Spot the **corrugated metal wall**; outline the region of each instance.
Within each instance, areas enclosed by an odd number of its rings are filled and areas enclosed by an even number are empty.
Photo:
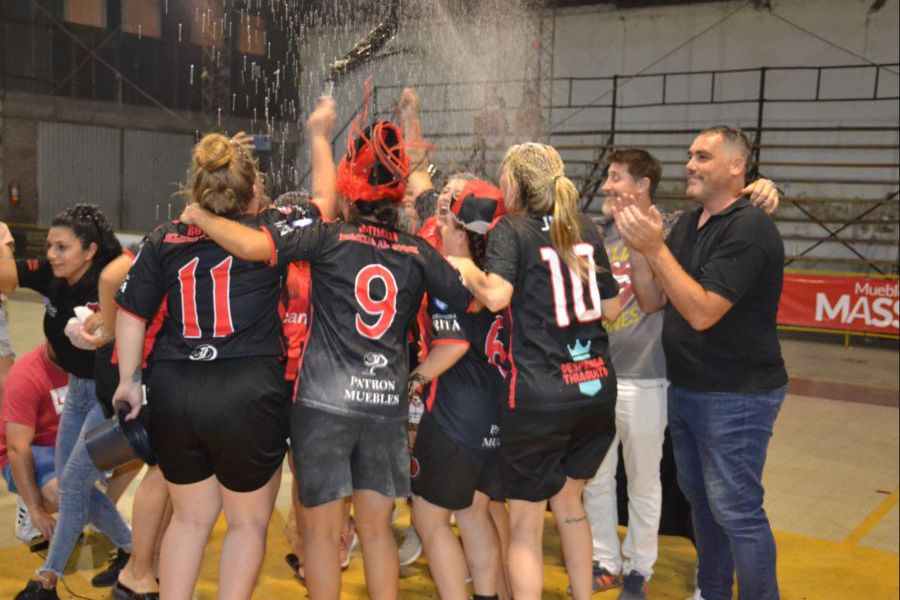
[[[141,233],[151,230],[159,221],[179,215],[183,201],[173,195],[185,178],[194,139],[192,135],[141,131],[60,123],[40,122],[38,126],[37,162],[39,203],[38,226],[48,226],[53,217],[65,208],[80,201],[99,205],[115,229]]]
[[[48,226],[53,217],[65,208],[79,202],[98,204],[114,226],[119,224],[121,180],[120,130],[112,128],[45,122],[40,122],[38,127],[37,166],[39,202],[38,225]]]
[[[169,218],[171,204],[171,218],[177,217],[184,203],[182,199],[173,195],[185,179],[194,138],[190,135],[125,130],[123,149],[124,156],[123,209],[121,228],[129,231],[142,232],[151,230],[159,221]]]

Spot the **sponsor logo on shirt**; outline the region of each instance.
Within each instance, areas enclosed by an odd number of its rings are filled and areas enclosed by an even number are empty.
[[[437,298],[433,298],[433,303],[435,307],[442,311],[447,311],[449,307],[446,303]]]
[[[50,395],[54,410],[58,416],[62,414],[68,387],[67,385],[50,390]]]
[[[208,344],[204,344],[193,349],[189,356],[190,360],[195,361],[212,361],[217,358],[218,350],[213,346]]]
[[[349,387],[344,389],[344,400],[351,402],[357,402],[365,404],[387,406],[398,406],[400,402],[400,395],[397,391],[394,379],[381,379],[377,377],[377,370],[385,368],[388,364],[388,358],[380,353],[369,352],[364,357],[365,370],[359,376],[351,375]]]
[[[500,447],[500,426],[496,424],[491,424],[488,438],[484,437],[481,445],[482,449],[491,450],[496,449]]]
[[[57,308],[48,300],[46,300],[45,308],[46,312],[50,318],[55,318],[58,312]]]
[[[574,346],[566,346],[568,351],[574,362],[562,363],[561,368],[562,378],[567,385],[578,384],[580,392],[588,396],[595,396],[602,390],[602,379],[608,375],[608,370],[601,356],[590,357],[591,340],[584,344],[577,339]]]
[[[382,354],[369,352],[364,357],[364,363],[367,368],[365,375],[371,377],[375,377],[375,370],[383,368],[388,365],[388,359]]]
[[[432,316],[432,322],[435,332],[455,332],[462,331],[455,314],[436,314]]]

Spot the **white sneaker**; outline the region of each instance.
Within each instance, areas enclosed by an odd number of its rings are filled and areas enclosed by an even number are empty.
[[[399,564],[402,566],[408,566],[414,563],[422,554],[422,547],[421,542],[414,528],[409,526],[404,540],[400,546],[398,551],[399,555]]]
[[[21,497],[17,495],[17,505],[15,529],[15,534],[18,539],[24,543],[31,544],[34,539],[41,537],[41,533],[33,524],[29,513]]]
[[[701,591],[699,588],[695,588],[694,592],[691,597],[690,597],[685,600],[704,600],[701,595]]]

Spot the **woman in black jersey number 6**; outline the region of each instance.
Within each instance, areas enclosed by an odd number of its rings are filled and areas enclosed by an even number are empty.
[[[508,213],[488,233],[484,273],[469,258],[451,258],[470,290],[491,312],[506,309],[510,337],[504,403],[500,418],[501,450],[506,477],[506,494],[510,505],[511,537],[508,555],[512,594],[518,600],[538,600],[542,594],[542,532],[546,504],[548,499],[560,533],[565,561],[575,600],[585,600],[591,596],[591,535],[581,496],[584,482],[595,474],[614,437],[615,375],[609,360],[607,335],[601,320],[615,320],[620,310],[618,291],[597,226],[577,212],[577,189],[564,173],[564,166],[556,150],[544,144],[528,143],[510,147],[502,163],[500,185]]]
[[[292,451],[299,476],[299,492],[303,505],[305,576],[311,600],[337,600],[340,594],[339,540],[343,523],[343,497],[353,496],[357,531],[361,541],[369,598],[391,600],[398,596],[399,558],[390,525],[394,499],[409,495],[409,455],[406,435],[408,370],[407,333],[425,292],[440,298],[455,311],[465,312],[471,300],[457,273],[426,241],[398,230],[396,205],[402,200],[408,163],[398,127],[384,121],[362,130],[354,123],[347,153],[338,168],[337,189],[345,201],[345,223],[300,220],[286,227],[266,226],[256,232],[191,205],[181,217],[195,224],[235,256],[279,265],[302,260],[309,261],[311,277],[311,307],[308,323],[309,338],[302,355],[291,421]]]

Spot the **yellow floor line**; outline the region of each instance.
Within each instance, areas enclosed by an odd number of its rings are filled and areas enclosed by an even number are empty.
[[[898,502],[900,499],[900,487],[898,487],[849,534],[844,543],[855,545],[859,543]]]

